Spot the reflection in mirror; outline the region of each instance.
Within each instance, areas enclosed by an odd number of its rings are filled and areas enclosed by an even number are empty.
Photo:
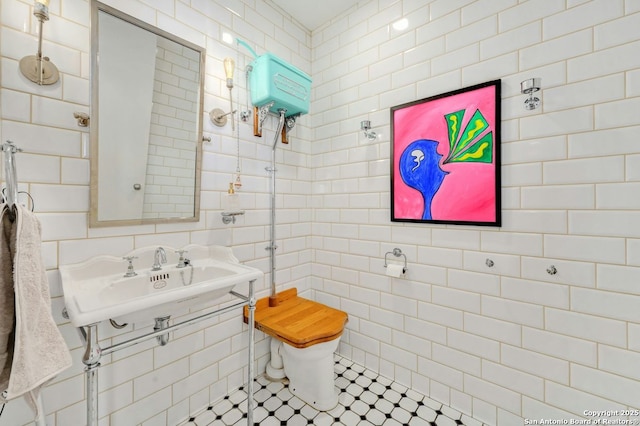
[[[91,193],[90,226],[105,226],[194,221],[199,219],[200,178],[204,65],[205,53],[204,49],[147,24],[94,0],[92,4]]]

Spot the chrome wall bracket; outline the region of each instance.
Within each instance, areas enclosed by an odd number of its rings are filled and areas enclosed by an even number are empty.
[[[156,332],[169,328],[169,324],[170,316],[165,316],[163,317],[159,317],[154,319],[155,323],[153,330]],[[169,333],[156,336],[157,341],[160,346],[164,346],[168,343],[169,339]]]
[[[263,124],[267,116],[268,116],[269,110],[275,103],[275,100],[269,103],[259,107],[254,107],[254,136],[262,136],[262,132]]]
[[[295,127],[296,121],[300,114],[298,113],[299,114],[292,115],[288,117],[286,117],[285,122],[285,123],[282,130],[281,139],[282,143],[287,144],[289,143],[289,136],[288,138],[289,131]]]

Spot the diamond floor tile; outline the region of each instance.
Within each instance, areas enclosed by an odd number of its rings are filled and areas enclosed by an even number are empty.
[[[340,390],[338,406],[327,412],[321,412],[303,402],[289,391],[287,381],[279,382],[272,382],[262,376],[257,378],[254,387],[254,397],[256,405],[254,412],[254,426],[303,426],[307,425],[326,426],[442,426],[477,425],[482,423],[375,373],[342,357],[336,356],[335,370],[336,378],[336,387]],[[191,418],[180,426],[247,426],[246,401],[246,392],[241,388]]]

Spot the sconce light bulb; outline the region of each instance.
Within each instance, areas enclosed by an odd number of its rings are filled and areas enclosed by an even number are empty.
[[[39,3],[46,7],[48,7],[49,3],[49,0],[35,0],[36,3]]]
[[[233,85],[233,79],[235,66],[235,62],[232,58],[228,57],[224,59],[223,63],[227,82],[227,87],[232,89]]]

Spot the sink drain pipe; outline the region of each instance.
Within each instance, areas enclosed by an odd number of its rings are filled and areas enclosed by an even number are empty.
[[[127,323],[120,324],[113,320],[114,319],[109,319],[109,321],[112,327],[117,328],[115,329],[120,329],[124,328],[129,324]]]

